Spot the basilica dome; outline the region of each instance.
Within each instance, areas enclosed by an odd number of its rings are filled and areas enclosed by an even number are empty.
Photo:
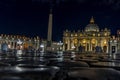
[[[97,24],[94,24],[94,18],[92,17],[90,21],[90,25],[89,23],[85,28],[85,31],[88,32],[90,31],[99,32],[99,28]]]

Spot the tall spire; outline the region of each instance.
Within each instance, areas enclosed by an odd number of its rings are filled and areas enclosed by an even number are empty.
[[[90,20],[90,24],[94,24],[95,21],[94,20],[93,15]]]

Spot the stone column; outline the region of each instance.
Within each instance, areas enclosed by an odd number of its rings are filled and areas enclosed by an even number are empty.
[[[67,45],[68,43],[67,47],[67,50],[70,50],[70,41],[69,39]]]
[[[89,41],[88,45],[89,47],[88,51],[92,51],[90,49],[90,38]]]
[[[15,49],[15,42],[13,40],[13,44],[12,48]]]

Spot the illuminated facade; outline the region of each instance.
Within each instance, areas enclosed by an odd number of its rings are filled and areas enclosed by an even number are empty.
[[[108,53],[109,51],[109,44],[110,46],[109,42],[111,38],[110,34],[111,36],[111,34],[110,30],[106,28],[104,30],[100,30],[98,25],[96,24],[95,24],[93,16],[90,20],[90,22],[85,28],[85,30],[80,31],[79,29],[77,32],[73,31],[74,32],[68,31],[69,30],[64,31],[63,36],[63,50],[66,51],[72,51],[87,52],[103,52]]]
[[[30,38],[23,36],[16,35],[18,36],[12,35],[5,35],[1,34],[0,37],[0,50],[7,50],[5,51],[15,49],[21,50],[28,49],[30,47],[32,47],[34,49],[39,49],[40,44],[40,40],[39,37]]]
[[[40,40],[40,38],[38,36],[33,38],[25,37],[26,36],[15,35],[17,36],[13,35],[5,35],[1,34],[0,37],[0,51],[4,51],[15,50],[32,50],[30,49],[37,50],[41,50],[39,51],[43,52],[47,50],[47,40]],[[51,48],[52,50],[50,51],[62,51],[62,47],[63,43],[61,41],[59,42],[52,42],[51,44]]]

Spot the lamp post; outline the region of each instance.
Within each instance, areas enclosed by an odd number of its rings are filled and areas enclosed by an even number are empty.
[[[22,49],[23,48],[22,44],[23,42],[19,39],[18,38],[17,45],[17,57],[21,56],[23,54]]]
[[[44,52],[44,44],[41,44],[40,47],[41,51],[40,49],[40,52]]]

